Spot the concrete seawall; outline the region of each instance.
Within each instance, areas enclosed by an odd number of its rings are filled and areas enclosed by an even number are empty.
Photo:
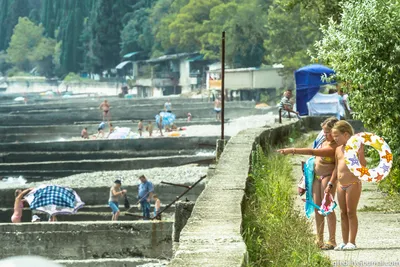
[[[0,254],[0,258],[21,255],[38,255],[52,259],[63,260],[74,260],[108,258],[139,257],[162,258],[167,258],[171,256],[172,252],[172,236],[173,222],[132,221],[130,222],[121,222],[117,223],[111,222],[73,222],[51,223],[7,224],[0,224],[0,243],[3,244]]]

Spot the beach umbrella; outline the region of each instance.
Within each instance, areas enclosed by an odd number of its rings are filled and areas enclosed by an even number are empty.
[[[167,112],[161,112],[162,120],[162,126],[171,125],[172,125],[176,118],[175,114]],[[160,119],[160,115],[159,114],[155,116],[156,122],[158,124]]]
[[[62,214],[75,214],[84,204],[76,192],[70,188],[63,187],[54,185],[43,185],[34,189],[28,194],[25,197],[30,206],[31,210],[36,210],[44,212],[50,215],[50,216]]]

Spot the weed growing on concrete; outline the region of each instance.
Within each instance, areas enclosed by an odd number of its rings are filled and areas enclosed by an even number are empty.
[[[315,245],[310,223],[294,209],[293,193],[293,181],[291,176],[292,166],[288,157],[284,157],[275,153],[265,156],[259,147],[252,157],[253,163],[246,194],[246,198],[243,205],[243,234],[247,247],[249,255],[249,261],[248,266],[255,267],[275,266],[279,267],[284,266],[331,266],[330,260],[322,254],[320,250]]]

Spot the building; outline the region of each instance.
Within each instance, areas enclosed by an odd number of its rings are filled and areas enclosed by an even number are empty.
[[[163,56],[146,60],[127,60],[120,63],[116,68],[123,71],[127,77],[131,82],[132,91],[139,97],[159,96],[185,93],[201,89],[206,87],[206,74],[208,69],[208,65],[212,62],[204,59],[202,54],[196,52],[192,53],[182,53]],[[129,58],[136,55],[137,51],[123,56]]]
[[[225,71],[225,88],[227,91],[229,97],[233,98],[237,98],[241,100],[249,100],[260,101],[261,96],[262,94],[266,95],[270,98],[275,98],[279,92],[279,89],[290,87],[290,84],[294,81],[289,81],[279,74],[279,72],[283,67],[281,64],[276,66],[268,66],[260,68],[249,68],[227,69]],[[207,73],[207,89],[213,91],[215,95],[221,88],[221,69],[219,65],[215,70],[211,68]]]

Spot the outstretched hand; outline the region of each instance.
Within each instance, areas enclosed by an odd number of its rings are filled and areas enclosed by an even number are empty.
[[[281,154],[286,155],[290,153],[288,149],[280,149],[276,151]]]

